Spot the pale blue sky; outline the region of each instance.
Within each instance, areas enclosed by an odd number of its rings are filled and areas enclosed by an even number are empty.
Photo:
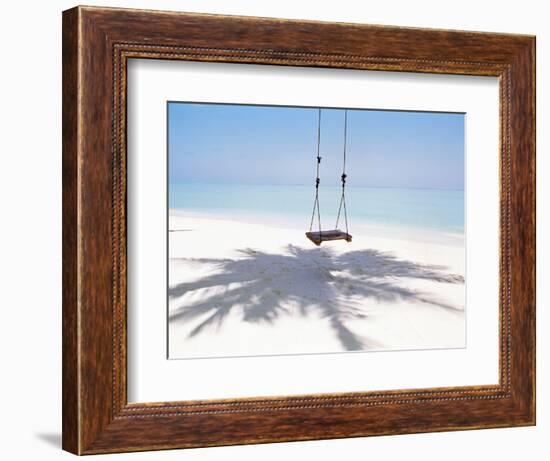
[[[169,183],[176,183],[297,184],[314,184],[317,141],[317,108],[310,108],[184,103],[168,103],[169,131]],[[464,186],[464,114],[367,110],[348,110],[348,142],[347,147],[348,185],[355,186],[462,190]],[[339,184],[342,158],[344,113],[343,109],[323,109],[321,131],[321,184]]]

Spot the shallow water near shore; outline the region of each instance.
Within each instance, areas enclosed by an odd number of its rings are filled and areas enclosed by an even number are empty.
[[[227,184],[178,183],[170,185],[168,205],[172,213],[180,211],[207,213],[211,215],[230,216],[241,216],[248,221],[256,216],[260,222],[272,219],[272,223],[278,222],[280,227],[309,227],[312,213],[315,190],[313,186],[295,185],[253,185]],[[348,186],[346,192],[347,213],[349,224],[378,227],[401,228],[458,235],[464,234],[464,190],[408,189],[376,188]],[[320,205],[323,229],[334,228],[341,192],[341,186],[323,185],[320,189]],[[318,226],[317,217],[314,221],[314,231]],[[340,227],[346,224],[341,220]]]

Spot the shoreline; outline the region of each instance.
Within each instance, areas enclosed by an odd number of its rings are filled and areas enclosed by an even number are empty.
[[[411,227],[389,224],[373,223],[363,219],[355,219],[348,224],[351,236],[362,235],[377,238],[385,238],[402,241],[409,241],[441,245],[464,246],[465,242],[465,233],[448,230],[439,230],[431,228]],[[226,210],[207,211],[172,208],[168,210],[169,231],[173,231],[169,220],[177,218],[204,219],[229,223],[251,225],[259,225],[271,228],[299,231],[303,233],[309,231],[309,219],[301,219],[297,216],[290,217],[272,213],[258,213],[238,211],[232,214]],[[329,214],[322,228],[328,230],[334,220]],[[312,231],[316,231],[315,224]]]

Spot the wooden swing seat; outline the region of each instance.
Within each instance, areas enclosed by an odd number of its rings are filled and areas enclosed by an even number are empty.
[[[345,240],[348,242],[352,242],[352,236],[345,232],[338,229],[334,230],[331,230],[311,232],[306,232],[305,234],[308,239],[312,241],[315,245],[320,246],[323,241],[341,240]]]

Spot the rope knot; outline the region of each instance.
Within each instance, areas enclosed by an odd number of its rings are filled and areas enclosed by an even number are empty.
[[[342,184],[345,184],[347,176],[344,172],[341,176]]]
[[[320,182],[320,178],[316,178],[316,184],[315,184],[318,189]]]
[[[322,157],[318,155],[317,158],[317,162],[320,163],[321,163],[321,161]]]

